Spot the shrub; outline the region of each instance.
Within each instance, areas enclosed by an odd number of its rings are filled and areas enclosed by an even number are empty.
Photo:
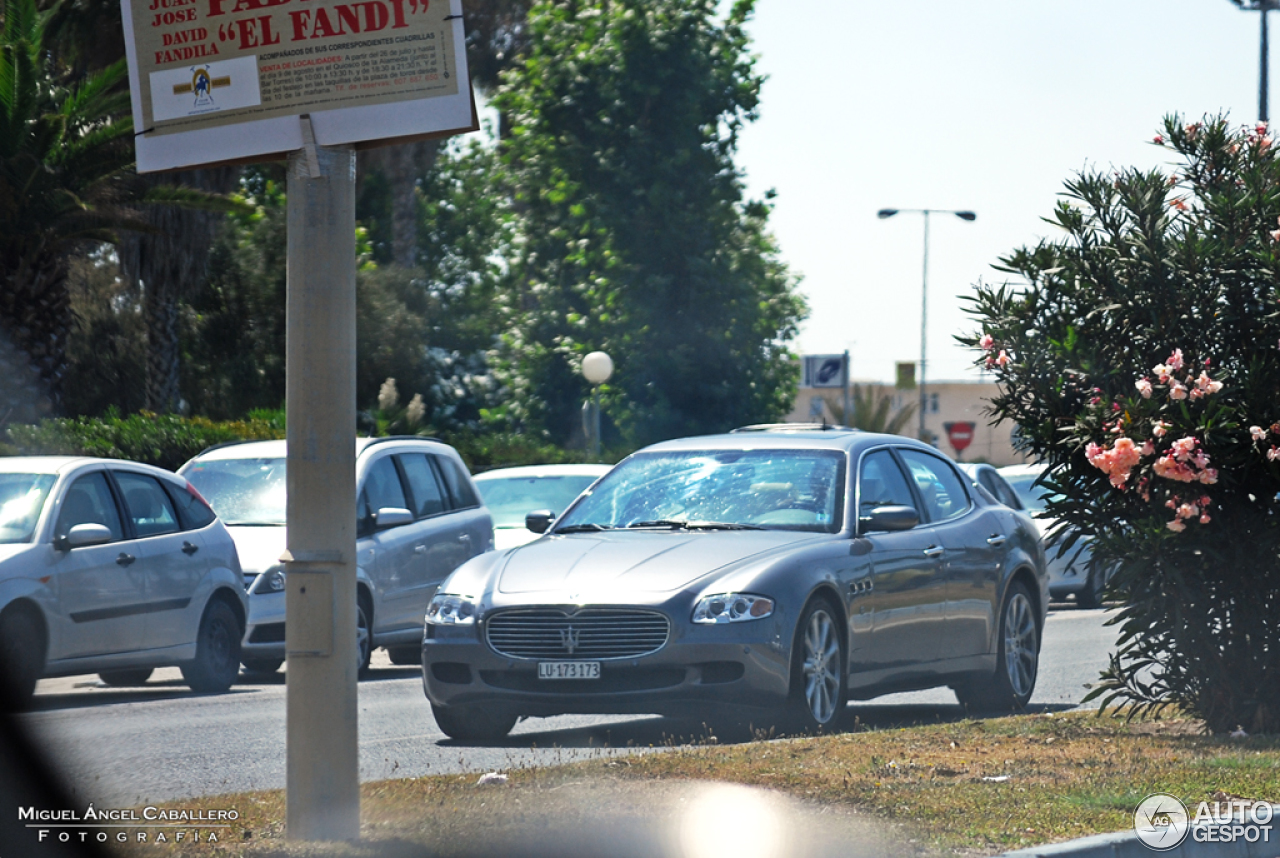
[[[1254,732],[1280,730],[1280,388],[1280,161],[1266,125],[1234,130],[1222,116],[1188,124],[1170,116],[1154,142],[1177,158],[1175,170],[1088,172],[1071,181],[1050,222],[1064,229],[1066,237],[1017,250],[998,268],[1026,279],[1026,285],[979,286],[971,307],[983,330],[960,340],[980,350],[979,362],[997,375],[1002,392],[991,404],[995,418],[1015,421],[1026,449],[1050,465],[1048,480],[1063,496],[1049,504],[1049,513],[1095,537],[1094,561],[1121,563],[1111,590],[1124,599],[1118,650],[1094,695],[1107,703],[1135,702],[1135,713],[1172,703],[1198,714],[1216,732],[1244,725]]]

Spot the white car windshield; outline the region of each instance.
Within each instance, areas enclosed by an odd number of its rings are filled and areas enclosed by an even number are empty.
[[[477,480],[476,484],[491,515],[495,527],[524,528],[526,513],[539,510],[550,510],[558,514],[566,508],[578,495],[595,481],[596,477],[592,475],[548,475],[543,476],[498,478],[485,480]]]
[[[1017,476],[1005,476],[1006,480],[1017,493],[1021,499],[1028,513],[1033,515],[1044,513],[1046,509],[1046,503],[1050,500],[1059,497],[1044,486],[1035,484],[1040,475],[1035,473]]]
[[[215,460],[198,462],[183,471],[183,475],[210,504],[226,526],[284,526],[286,522],[286,460],[282,458],[247,458]]]
[[[55,477],[49,474],[3,473],[0,477],[0,543],[22,543],[32,541],[34,530]]]
[[[777,529],[837,532],[841,524],[845,456],[837,450],[715,450],[658,452],[636,455],[617,467],[555,525],[556,533],[619,528],[722,529]]]

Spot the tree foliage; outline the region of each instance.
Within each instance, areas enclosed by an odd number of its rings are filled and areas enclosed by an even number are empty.
[[[997,375],[1002,391],[993,402],[994,417],[1016,421],[1026,449],[1050,465],[1050,482],[1062,495],[1049,503],[1049,513],[1094,538],[1094,561],[1121,563],[1111,589],[1124,599],[1119,647],[1095,695],[1148,708],[1174,703],[1201,716],[1213,730],[1276,731],[1280,726],[1280,396],[1280,161],[1266,126],[1233,129],[1223,117],[1187,124],[1171,116],[1154,142],[1175,157],[1174,171],[1129,169],[1082,174],[1070,182],[1051,220],[1066,236],[1018,250],[1002,261],[1002,270],[1027,282],[979,287],[971,308],[984,330],[961,341],[982,350],[981,362]]]
[[[903,430],[908,427],[916,412],[917,404],[912,402],[893,412],[894,399],[892,395],[873,386],[866,387],[856,384],[852,386],[848,413],[846,414],[842,398],[831,396],[823,398],[839,424],[871,432],[893,434],[904,434]]]
[[[511,124],[500,151],[520,223],[497,369],[511,397],[504,416],[519,426],[542,429],[562,444],[576,430],[580,405],[588,389],[577,368],[583,355],[599,348],[614,357],[616,374],[602,390],[602,407],[631,445],[775,419],[789,407],[797,381],[784,344],[794,333],[804,307],[766,229],[768,205],[744,199],[741,178],[732,161],[742,126],[754,118],[762,79],[755,71],[744,26],[753,3],[740,0],[720,22],[714,0],[586,0],[570,4],[542,2],[530,9],[525,58],[506,74],[493,102]]]

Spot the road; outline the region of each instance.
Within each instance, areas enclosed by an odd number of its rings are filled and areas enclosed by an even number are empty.
[[[187,690],[175,668],[158,672],[144,688],[110,689],[89,675],[40,681],[34,707],[22,720],[61,767],[76,798],[111,808],[159,801],[285,786],[285,688],[283,672],[267,682],[247,682],[222,695],[196,695]],[[640,748],[658,748],[706,738],[700,724],[647,716],[567,716],[522,721],[503,744],[480,748],[450,741],[436,727],[421,689],[420,670],[392,666],[379,650],[371,679],[359,683],[360,775],[363,781],[446,773],[506,770],[525,765],[547,765]],[[1103,625],[1109,613],[1066,608],[1049,613],[1033,711],[1075,709],[1106,662],[1116,629]],[[850,705],[860,724],[872,728],[962,718],[962,713],[948,689],[887,696]],[[749,738],[720,736],[720,742]]]

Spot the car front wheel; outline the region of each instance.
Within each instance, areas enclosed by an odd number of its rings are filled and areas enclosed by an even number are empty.
[[[12,711],[21,711],[28,708],[32,700],[37,681],[44,669],[45,644],[41,624],[30,612],[15,606],[0,616],[0,689],[4,692],[0,697],[0,708]]]
[[[1038,672],[1039,631],[1030,594],[1025,585],[1019,582],[1010,586],[1001,612],[996,669],[992,675],[971,680],[953,688],[961,705],[973,711],[1006,712],[1025,708],[1032,696]]]
[[[798,624],[792,656],[791,691],[784,722],[787,729],[803,732],[831,731],[837,728],[846,707],[846,681],[845,658],[835,611],[825,600],[815,600],[807,606]]]
[[[461,741],[495,741],[504,737],[510,732],[519,717],[512,715],[491,712],[477,707],[444,707],[431,703],[432,713],[440,730],[450,738]]]
[[[207,604],[197,635],[197,648],[195,660],[181,666],[182,676],[192,690],[201,693],[221,693],[227,691],[238,677],[240,662],[241,627],[234,612],[226,602],[217,599]]]

